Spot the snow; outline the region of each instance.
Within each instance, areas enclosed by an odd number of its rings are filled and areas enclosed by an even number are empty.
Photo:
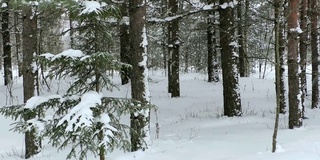
[[[68,122],[66,130],[68,132],[76,131],[79,127],[90,126],[92,123],[94,119],[92,110],[89,108],[94,107],[98,104],[101,105],[102,102],[101,101],[102,95],[94,91],[89,91],[81,96],[81,100],[79,104],[72,108],[70,112],[59,121],[58,125],[60,125],[64,123],[65,121]]]
[[[84,1],[83,4],[85,8],[84,8],[80,14],[86,14],[94,12],[95,12],[97,13],[100,9],[101,11],[101,6],[99,2],[95,1]]]
[[[52,56],[52,60],[56,60],[55,59],[63,57],[75,59],[78,58],[85,56],[85,54],[80,50],[68,49],[58,54],[53,57]],[[47,54],[43,55],[39,55],[41,56],[43,56],[47,57]]]
[[[180,77],[181,83],[181,98],[171,98],[167,91],[167,79],[163,70],[157,71],[150,70],[149,76],[153,80],[149,82],[151,95],[151,102],[158,106],[158,122],[155,115],[151,113],[150,146],[145,152],[140,151],[131,153],[124,153],[117,150],[107,154],[107,159],[116,160],[199,160],[207,159],[222,160],[315,160],[319,159],[320,142],[320,127],[319,123],[320,119],[320,111],[310,109],[310,101],[306,100],[306,115],[309,119],[304,120],[302,128],[292,130],[288,129],[288,115],[280,115],[279,131],[277,140],[278,144],[276,153],[271,153],[271,144],[275,114],[275,110],[274,71],[268,70],[270,72],[265,79],[259,79],[259,74],[253,74],[251,77],[239,79],[240,83],[239,88],[242,97],[241,101],[243,109],[243,117],[233,117],[233,118],[221,116],[223,112],[222,82],[214,83],[209,83],[205,81],[207,76],[201,73],[182,73]],[[24,135],[9,131],[12,126],[9,125],[15,121],[0,115],[1,126],[0,135],[0,160],[21,160],[24,152]],[[101,103],[101,93],[92,91],[81,96],[81,103],[72,112],[76,114],[80,112],[90,118],[91,112],[87,109],[91,106]],[[42,152],[29,160],[57,160],[66,159],[66,155],[70,148],[57,152],[57,149],[45,143],[48,140],[44,140],[44,144]],[[126,97],[130,92],[130,84],[118,87],[121,89],[110,92],[105,92],[104,95],[119,97]],[[13,93],[19,100],[14,101],[17,103],[22,102],[22,83],[21,78],[17,77],[13,86]],[[27,102],[29,109],[40,103],[51,96],[44,96],[35,98]],[[0,75],[0,106],[6,105],[2,98],[5,96],[6,89],[3,85],[3,79]],[[52,93],[56,93],[55,88],[66,88],[68,81],[64,80],[59,84],[53,83]],[[110,123],[110,118],[106,113],[97,120],[106,124]],[[160,127],[159,138],[156,138],[155,124],[159,122]],[[120,84],[120,77],[114,76],[113,82]],[[88,154],[88,159],[97,159],[94,155]],[[311,83],[311,74],[307,74],[309,84]],[[43,127],[39,121],[39,130]],[[307,85],[309,91],[311,89],[311,85]],[[76,95],[74,99],[80,98]]]
[[[33,109],[37,107],[39,105],[43,103],[48,101],[49,100],[55,98],[61,98],[61,96],[59,95],[54,95],[50,96],[35,96],[31,98],[28,100],[27,101],[24,107],[25,108],[29,109]]]

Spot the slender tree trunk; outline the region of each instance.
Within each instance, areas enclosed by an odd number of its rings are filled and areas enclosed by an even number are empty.
[[[9,19],[9,14],[10,16],[9,7],[9,0],[5,0],[4,3],[8,4],[2,8],[2,33],[3,43],[3,47],[4,73],[4,85],[8,85],[13,82],[12,81],[13,77],[12,76],[12,70],[11,51],[11,45],[10,38]]]
[[[300,127],[302,124],[302,110],[301,103],[298,97],[300,98],[302,96],[298,93],[300,92],[299,87],[300,82],[299,81],[299,64],[298,60],[299,56],[298,51],[298,44],[299,26],[298,22],[299,18],[298,19],[299,5],[300,1],[298,0],[290,0],[289,3],[289,15],[287,16],[288,28],[288,61],[287,59],[288,66],[288,79],[289,97],[288,95],[289,103],[289,128],[292,129],[296,127]]]
[[[306,94],[307,88],[306,90],[307,85],[306,74],[306,68],[307,50],[307,35],[307,20],[308,22],[307,13],[307,1],[309,0],[302,0],[301,2],[300,17],[301,21],[300,23],[300,27],[303,32],[303,33],[300,34],[300,42],[299,46],[300,54],[300,66],[301,74],[300,72],[301,89],[300,87],[301,93],[301,97],[302,113],[303,118],[304,116],[305,104]]]
[[[318,7],[318,0],[311,0],[310,8],[311,16],[311,42],[312,62],[312,104],[311,108],[318,108],[319,106],[319,61],[318,42],[318,34],[319,36],[318,27],[318,11],[317,13]]]
[[[22,61],[21,44],[21,33],[19,29],[20,25],[19,21],[20,19],[19,15],[19,11],[15,11],[14,14],[14,27],[15,43],[15,52],[17,60],[18,66],[19,77],[22,76]]]
[[[286,44],[285,35],[285,28],[286,28],[284,20],[285,18],[286,8],[286,4],[289,3],[285,0],[285,1],[282,5],[282,12],[280,12],[279,17],[280,15],[279,28],[279,54],[280,76],[279,90],[280,94],[280,113],[285,114],[286,112],[286,96],[285,83],[284,79],[286,75],[285,74],[285,63],[284,65],[285,53]]]
[[[224,109],[224,115],[229,116],[242,116],[241,105],[241,101],[239,89],[239,73],[237,63],[238,65],[238,57],[235,51],[235,44],[231,43],[236,41],[234,37],[235,33],[234,26],[234,19],[233,8],[228,6],[227,8],[219,8],[220,20],[220,34],[221,58],[222,69],[223,83]],[[221,5],[225,3],[229,4],[234,2],[231,0],[220,0]]]
[[[146,16],[146,0],[129,0],[129,4],[130,28],[130,37],[131,57],[132,69],[131,82],[132,98],[141,102],[148,105],[149,101],[148,79],[147,56],[147,50],[146,21],[144,17]],[[135,111],[135,113],[132,113],[130,118],[131,120],[131,127],[132,129],[130,134],[131,136],[131,151],[144,150],[148,147],[145,145],[144,141],[148,141],[147,139],[149,136],[149,126],[150,114],[148,109],[143,111]]]
[[[238,26],[238,32],[239,56],[239,65],[240,77],[248,77],[247,56],[247,55],[245,52],[244,34],[243,19],[242,9],[243,5],[243,0],[238,0],[237,10]]]
[[[179,50],[181,43],[178,33],[179,31],[179,21],[180,20],[176,19],[169,22],[168,31],[168,50],[170,59],[169,62],[168,68],[170,68],[168,71],[169,75],[168,73],[169,85],[169,93],[171,93],[171,97],[180,97],[180,90],[179,69]],[[176,0],[169,0],[168,3],[168,8],[170,11],[170,16],[174,16],[177,14],[178,8],[178,1]]]
[[[36,73],[34,70],[33,62],[35,54],[37,51],[37,18],[35,14],[34,16],[33,10],[31,6],[25,5],[22,9],[23,23],[23,27],[22,36],[23,42],[22,46],[23,52],[23,84],[24,98],[24,102],[25,102],[36,94],[35,87],[36,80],[35,82]],[[26,149],[25,154],[25,158],[27,159],[40,152],[41,145],[36,135],[34,128],[25,133],[25,147]],[[36,114],[31,113],[27,111],[26,112],[23,119],[26,121],[36,117]]]
[[[208,82],[218,82],[219,80],[218,68],[216,44],[216,31],[214,21],[215,23],[215,12],[214,10],[210,12],[209,13],[207,23],[208,23],[207,32],[207,46],[208,58],[207,63],[208,78]],[[212,0],[208,0],[208,4],[212,4],[213,2]]]
[[[274,131],[272,139],[272,152],[275,152],[276,150],[277,135],[278,131],[279,121],[280,107],[281,97],[280,84],[281,80],[280,69],[281,71],[280,56],[279,35],[283,33],[281,33],[280,24],[280,16],[282,12],[281,7],[283,2],[281,1],[283,0],[274,0],[274,9],[275,19],[274,23],[275,27],[275,67],[276,74],[275,76],[276,78],[276,84],[275,82],[276,90],[276,117],[275,122]]]
[[[121,22],[120,29],[120,58],[122,63],[130,64],[130,57],[129,30],[129,25],[127,21],[129,21],[128,16],[128,3],[123,3],[121,7],[121,12],[123,21]],[[130,67],[126,66],[122,66],[121,71],[121,81],[122,85],[126,84],[129,82],[130,78],[130,71],[131,71]]]

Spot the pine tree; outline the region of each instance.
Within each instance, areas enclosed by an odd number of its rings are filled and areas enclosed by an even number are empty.
[[[318,7],[318,3],[320,3],[316,0],[310,0],[311,2],[310,1],[311,23],[311,52],[312,66],[312,101],[311,108],[318,108],[319,106],[319,60],[318,41],[319,34],[318,29],[318,11],[317,13]]]
[[[2,13],[2,26],[3,48],[4,74],[4,85],[8,85],[12,83],[12,77],[13,79],[12,73],[12,69],[11,50],[10,34],[9,21],[10,11],[10,6],[8,5],[11,5],[9,0],[6,0],[2,2],[2,9],[1,7]]]
[[[239,78],[238,65],[237,67],[238,61],[238,54],[236,53],[236,49],[237,45],[234,37],[235,33],[234,18],[234,8],[230,4],[235,5],[233,0],[220,0],[220,6],[219,10],[220,20],[220,35],[221,57],[223,84],[224,108],[224,115],[229,116],[241,116],[242,114],[241,105],[241,101],[239,89]]]

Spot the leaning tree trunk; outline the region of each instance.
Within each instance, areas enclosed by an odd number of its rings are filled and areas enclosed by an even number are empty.
[[[121,62],[126,64],[130,64],[130,57],[129,30],[129,25],[127,21],[129,21],[128,16],[128,3],[124,2],[121,7],[122,21],[120,25],[120,56]],[[122,85],[129,83],[130,75],[130,67],[126,66],[122,66],[121,71],[121,81]]]
[[[301,97],[299,87],[300,82],[299,81],[299,64],[298,60],[299,56],[298,51],[298,36],[300,32],[299,29],[298,19],[299,5],[300,1],[298,0],[290,0],[289,3],[289,15],[287,16],[288,28],[288,57],[287,61],[288,65],[288,79],[289,97],[288,95],[289,103],[289,128],[292,129],[296,127],[300,127],[302,124],[302,110],[301,103],[298,97],[300,98]]]
[[[23,83],[24,99],[24,103],[29,99],[35,95],[35,82],[36,73],[33,64],[34,57],[37,50],[37,16],[35,15],[31,6],[26,5],[22,7],[23,23],[23,27],[22,36],[23,42],[22,46],[23,52]],[[25,158],[27,159],[36,154],[40,152],[41,146],[40,142],[36,135],[34,128],[25,133]],[[25,121],[29,120],[36,117],[36,114],[26,111],[24,118]]]
[[[307,20],[308,22],[307,13],[307,0],[303,0],[301,1],[300,18],[301,20],[300,27],[303,32],[303,33],[300,34],[300,42],[299,46],[300,54],[300,66],[301,74],[300,72],[301,89],[300,87],[301,95],[302,115],[304,118],[305,102],[304,104],[306,97],[307,89],[306,68],[307,50],[308,43],[307,40],[308,40],[307,36]]]
[[[238,62],[238,56],[235,50],[235,41],[234,34],[235,36],[234,23],[234,7],[219,8],[220,20],[220,35],[221,57],[223,84],[224,108],[224,115],[229,116],[242,116],[241,105],[241,101],[239,87],[239,73],[237,64]],[[229,4],[234,2],[231,0],[220,0],[221,7],[225,3]]]
[[[10,13],[9,10],[9,0],[5,0],[4,3],[8,4],[2,8],[2,31],[3,43],[3,47],[4,73],[4,85],[8,85],[11,83],[12,83],[12,71],[11,52],[11,48],[10,37],[9,18]]]
[[[150,100],[149,101],[148,79],[147,56],[147,46],[146,25],[146,21],[144,17],[146,16],[146,0],[130,0],[129,3],[130,31],[129,29],[130,36],[131,58],[132,69],[131,82],[132,98],[141,102],[144,104],[148,104]],[[131,151],[144,150],[148,147],[144,144],[149,136],[149,120],[150,114],[148,109],[143,111],[136,111],[132,113],[130,118],[131,120]]]
[[[168,51],[170,59],[169,62],[168,66],[169,70],[168,72],[169,86],[169,93],[171,93],[171,97],[180,97],[180,90],[179,69],[179,50],[181,43],[178,33],[179,31],[179,19],[175,19],[169,22],[168,31]],[[177,14],[178,8],[178,1],[176,0],[169,0],[168,3],[168,9],[172,12],[170,12],[169,16],[174,16]]]

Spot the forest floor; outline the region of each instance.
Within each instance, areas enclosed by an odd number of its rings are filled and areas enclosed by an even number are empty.
[[[240,78],[240,88],[242,101],[243,117],[228,117],[222,116],[223,110],[223,93],[222,82],[214,83],[210,83],[206,82],[206,74],[200,73],[181,73],[180,77],[181,83],[181,98],[171,98],[167,91],[167,79],[163,71],[150,71],[150,77],[151,103],[158,106],[157,112],[151,111],[151,135],[150,148],[144,152],[124,153],[120,151],[115,151],[107,155],[107,159],[112,160],[303,160],[320,160],[320,109],[310,110],[311,91],[306,99],[306,116],[309,118],[303,121],[303,127],[292,130],[288,129],[288,114],[281,115],[278,136],[278,145],[276,153],[271,153],[271,146],[275,115],[275,99],[274,72],[270,71],[264,79],[259,79],[258,75],[254,74],[249,78]],[[24,152],[24,135],[10,131],[10,124],[15,122],[0,115],[0,160],[16,160],[22,159]],[[11,103],[22,103],[22,86],[20,77],[15,79],[15,83],[12,88],[13,97],[9,98],[7,89],[3,87],[3,79],[0,77],[0,106]],[[60,160],[65,159],[68,149],[59,152],[54,148],[47,144],[43,144],[43,151],[30,160]],[[130,85],[123,85],[111,92],[105,92],[104,96],[130,97]],[[44,86],[42,89],[44,94],[52,94],[61,93],[68,81],[51,82],[51,92],[46,92]],[[155,125],[158,122],[161,128],[157,134]],[[119,77],[115,76],[114,80],[116,84],[120,83]],[[88,155],[88,160],[98,159],[92,155]],[[310,92],[310,76],[308,86]]]

